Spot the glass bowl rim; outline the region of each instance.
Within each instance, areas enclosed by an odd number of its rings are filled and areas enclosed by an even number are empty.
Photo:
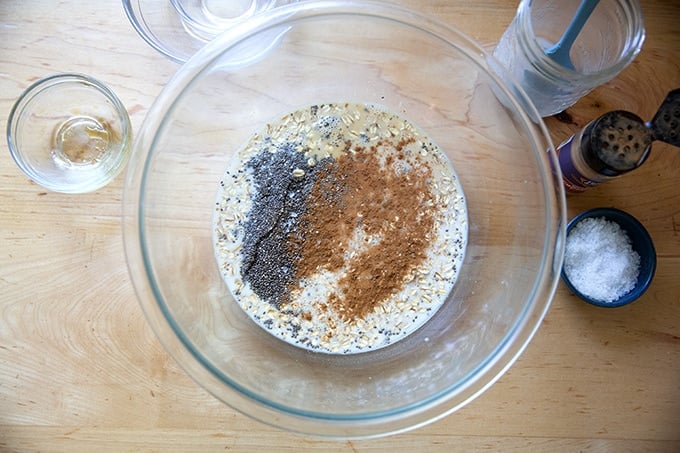
[[[325,437],[344,438],[366,438],[406,431],[434,421],[456,410],[481,394],[505,373],[526,347],[538,328],[550,305],[559,279],[559,270],[563,255],[566,211],[564,191],[553,145],[546,127],[533,105],[518,85],[510,87],[486,64],[492,57],[483,48],[460,31],[431,17],[403,7],[367,1],[320,0],[313,2],[299,2],[272,9],[228,30],[196,53],[168,83],[149,110],[134,146],[139,161],[128,167],[124,197],[124,234],[126,255],[131,276],[139,300],[147,319],[166,350],[189,375],[219,400],[256,419],[288,430]],[[407,26],[444,41],[490,77],[504,90],[509,102],[528,128],[533,124],[540,139],[545,140],[548,150],[542,155],[535,150],[537,165],[542,166],[546,220],[546,232],[540,268],[518,321],[507,332],[504,338],[475,370],[477,378],[471,382],[462,380],[424,401],[385,412],[346,416],[329,416],[320,413],[294,410],[246,393],[222,379],[204,358],[197,356],[188,338],[178,329],[163,303],[153,279],[153,268],[144,249],[144,189],[149,155],[153,154],[156,140],[168,114],[193,82],[222,55],[243,40],[272,28],[311,17],[353,16],[357,15],[394,22],[401,26]],[[357,428],[356,422],[369,422],[369,432],[348,436],[341,434],[346,427]],[[315,432],[295,427],[301,421],[314,424]],[[255,404],[261,407],[253,412],[243,407]],[[452,390],[459,388],[460,392],[451,396]],[[196,376],[207,371],[209,376]],[[225,384],[229,387],[225,398]],[[272,422],[272,414],[279,420]],[[153,302],[146,300],[151,294]],[[287,416],[290,420],[280,421]]]

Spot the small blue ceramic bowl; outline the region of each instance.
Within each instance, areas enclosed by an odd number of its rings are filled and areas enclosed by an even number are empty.
[[[611,308],[626,305],[638,299],[648,288],[653,278],[656,267],[656,254],[653,242],[648,232],[638,220],[626,212],[613,208],[596,208],[581,213],[574,217],[567,225],[567,244],[569,240],[569,233],[578,223],[587,218],[603,218],[617,223],[627,234],[631,241],[631,248],[640,255],[640,265],[638,279],[633,289],[616,300],[611,302],[606,302],[594,299],[582,293],[575,288],[567,276],[563,266],[561,276],[564,282],[573,293],[585,301],[596,306]]]

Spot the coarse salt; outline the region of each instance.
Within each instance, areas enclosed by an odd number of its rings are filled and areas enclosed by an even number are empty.
[[[639,274],[640,264],[640,255],[632,249],[631,242],[627,234],[616,222],[610,221],[603,217],[597,218],[587,218],[577,223],[571,230],[567,237],[565,253],[564,270],[567,277],[575,289],[581,293],[599,302],[610,303],[614,302],[634,289]]]

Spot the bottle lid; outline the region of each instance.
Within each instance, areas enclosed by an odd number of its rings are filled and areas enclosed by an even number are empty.
[[[618,110],[606,113],[593,122],[586,129],[584,135],[584,143],[588,144],[583,157],[593,169],[607,176],[616,176],[632,170],[640,166],[648,156],[653,138],[650,130],[638,116],[630,112]]]
[[[653,139],[665,142],[674,146],[680,147],[680,88],[670,92],[662,103],[654,117],[648,126],[651,130],[653,135]]]

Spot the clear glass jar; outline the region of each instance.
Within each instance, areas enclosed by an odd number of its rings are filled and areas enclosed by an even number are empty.
[[[639,2],[635,0],[601,0],[584,25],[571,48],[570,56],[574,69],[559,64],[546,54],[546,50],[560,39],[574,15],[581,0],[521,0],[516,16],[502,36],[493,53],[496,59],[521,86],[535,105],[540,115],[544,117],[558,113],[569,107],[596,87],[612,79],[634,60],[641,49],[645,36],[642,11]]]

